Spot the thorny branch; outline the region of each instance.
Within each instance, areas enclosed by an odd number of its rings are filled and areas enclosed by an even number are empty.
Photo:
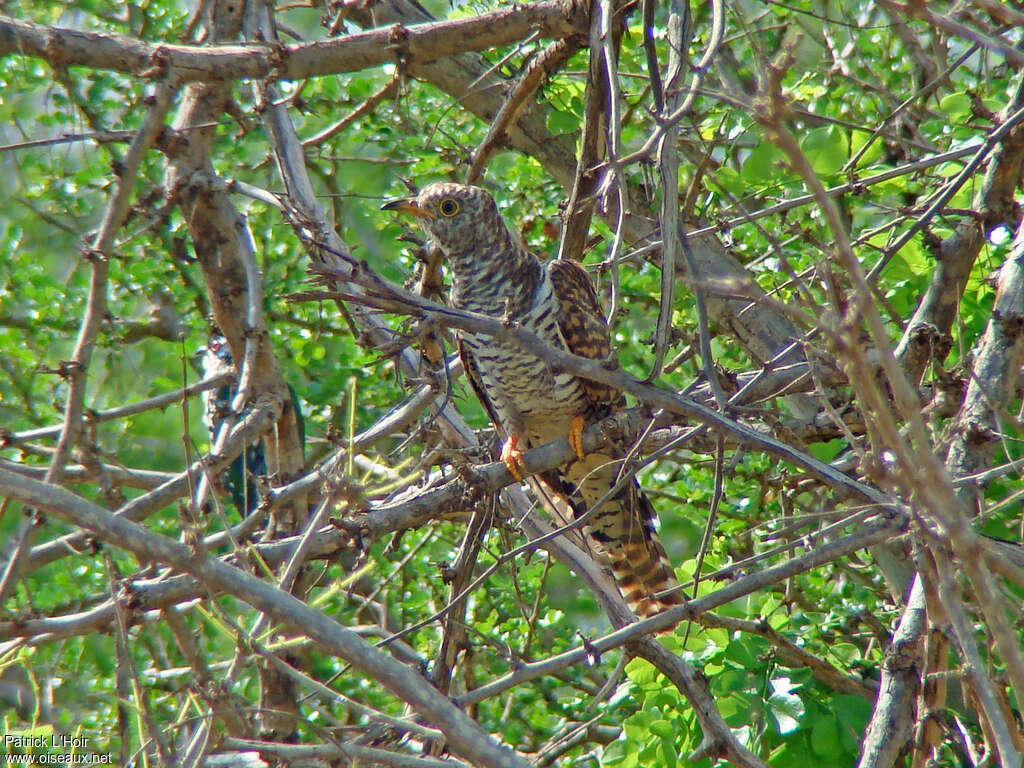
[[[68,395],[63,426],[45,478],[47,483],[59,483],[71,449],[77,445],[83,428],[82,417],[85,406],[87,377],[100,325],[107,313],[108,261],[111,257],[116,235],[124,221],[133,195],[135,179],[145,155],[160,131],[177,89],[177,76],[171,75],[158,84],[153,104],[147,111],[140,128],[120,165],[119,173],[99,230],[93,241],[81,255],[92,267],[87,303],[72,358],[61,366],[68,381]],[[0,604],[4,603],[18,579],[23,560],[31,545],[33,531],[40,522],[31,512],[21,523],[15,546],[0,575]]]
[[[1024,690],[1024,666],[1019,645],[1006,624],[1003,598],[995,593],[992,574],[978,555],[979,537],[970,525],[968,507],[957,499],[946,467],[942,465],[931,445],[915,394],[889,347],[885,328],[874,305],[866,276],[854,252],[837,209],[786,125],[787,111],[779,85],[783,74],[793,62],[791,50],[785,51],[774,64],[765,62],[762,74],[762,101],[757,117],[774,143],[780,148],[814,194],[834,238],[836,257],[853,284],[853,303],[845,316],[838,310],[821,325],[844,356],[853,386],[862,402],[878,404],[868,408],[876,452],[889,451],[902,471],[896,485],[905,487],[904,495],[917,501],[919,523],[926,528],[922,544],[935,546],[927,527],[938,526],[963,566],[1017,691]],[[967,665],[970,679],[1003,761],[1011,764],[1021,762],[1021,751],[1014,739],[1015,724],[1006,717],[1000,705],[994,682],[981,669],[980,653],[967,627],[962,601],[946,566],[936,567],[941,583],[937,593],[952,623],[952,634]],[[862,352],[846,337],[854,321],[865,325],[880,354],[880,363],[894,401],[896,414],[886,408],[888,396],[879,389],[877,378],[867,372]],[[900,712],[894,707],[890,715],[879,715],[874,722],[884,724],[885,731],[892,727],[889,717]],[[1016,278],[1019,254],[1007,262],[1006,270]],[[1015,317],[1024,316],[1024,311],[1015,306],[1007,311]],[[1010,289],[1011,302],[1022,294],[1014,288]],[[894,419],[897,414],[906,426],[900,431]],[[944,561],[945,554],[934,553]]]
[[[196,478],[211,479],[260,434],[282,446],[283,380],[266,348],[256,253],[241,215],[212,218],[194,240],[227,233],[239,250],[238,306],[212,298],[214,311],[236,322],[232,340],[243,376],[236,424],[223,429],[213,451],[178,474],[142,472],[96,456],[78,433],[184,397],[179,391],[139,404],[90,413],[73,378],[64,425],[2,434],[2,444],[47,461],[52,470],[4,460],[0,465],[0,493],[53,510],[86,527],[32,547],[28,526],[9,551],[1,593],[23,575],[101,541],[171,565],[155,579],[124,578],[81,608],[51,615],[15,615],[0,622],[5,651],[113,628],[120,660],[128,659],[131,627],[166,621],[184,652],[191,646],[181,617],[220,593],[246,598],[276,619],[300,624],[316,641],[395,689],[439,729],[391,722],[418,747],[444,737],[471,765],[521,764],[415,675],[389,665],[308,607],[248,575],[251,557],[293,581],[302,564],[347,553],[361,556],[369,544],[447,516],[465,519],[483,495],[499,493],[530,540],[496,559],[517,557],[542,546],[594,592],[616,630],[564,653],[511,665],[509,674],[455,695],[459,706],[470,706],[618,647],[650,659],[687,698],[703,729],[704,742],[693,756],[722,756],[738,765],[761,765],[719,717],[703,679],[649,636],[683,618],[767,638],[784,664],[806,665],[827,687],[866,697],[872,689],[769,630],[709,611],[880,542],[914,547],[914,583],[894,633],[880,622],[874,630],[888,650],[860,765],[887,767],[913,738],[915,766],[936,755],[927,720],[945,705],[933,678],[958,675],[979,707],[984,749],[1009,766],[1022,750],[1017,719],[1024,680],[1019,631],[998,577],[1024,584],[1018,550],[977,536],[973,528],[987,509],[985,484],[1020,470],[1013,458],[992,470],[997,452],[1020,425],[1014,407],[1022,361],[1020,322],[1024,228],[999,274],[996,306],[981,342],[963,356],[974,361],[942,442],[919,406],[927,364],[939,363],[950,342],[919,331],[928,324],[945,336],[959,319],[962,289],[991,226],[1018,227],[1020,87],[985,139],[941,152],[917,132],[918,112],[974,52],[1019,65],[1011,35],[985,21],[1019,26],[1019,13],[988,0],[976,0],[953,11],[888,0],[855,21],[872,25],[890,12],[897,35],[913,36],[911,15],[926,23],[936,44],[913,41],[912,59],[926,76],[911,99],[895,98],[876,82],[861,87],[898,107],[866,128],[872,137],[848,163],[849,181],[826,189],[811,169],[794,134],[824,117],[787,101],[788,47],[774,65],[763,63],[756,99],[731,59],[735,37],[724,36],[727,11],[743,27],[742,9],[712,2],[704,50],[687,88],[657,72],[656,3],[644,3],[644,37],[655,111],[638,148],[623,139],[621,117],[647,108],[629,89],[618,46],[625,4],[598,1],[590,20],[580,3],[544,3],[512,7],[455,21],[433,22],[416,3],[344,4],[337,18],[379,28],[310,44],[278,45],[269,15],[252,44],[168,45],[0,19],[0,54],[34,55],[59,67],[82,65],[154,78],[164,89],[139,132],[94,132],[97,140],[132,140],[129,155],[153,145],[182,165],[168,198],[227,201],[225,191],[253,186],[214,178],[208,167],[180,160],[209,160],[211,136],[228,99],[204,115],[198,91],[189,91],[173,132],[154,137],[177,78],[205,86],[252,78],[286,194],[260,190],[255,198],[280,206],[335,290],[305,295],[337,300],[364,341],[397,353],[398,367],[419,386],[406,402],[309,468],[300,457],[290,470],[272,478],[260,509],[229,530],[185,531],[187,545],[169,542],[131,523],[189,496]],[[518,329],[421,300],[385,283],[355,259],[320,209],[302,150],[354,129],[395,94],[408,75],[432,82],[492,127],[469,169],[472,178],[502,142],[533,157],[571,193],[561,256],[579,259],[587,247],[592,212],[606,214],[614,232],[609,268],[646,259],[664,269],[656,367],[671,343],[674,273],[689,272],[690,287],[707,290],[710,320],[766,366],[740,378],[722,414],[691,398],[556,350]],[[477,438],[450,404],[449,386],[459,366],[434,375],[376,311],[411,315],[430,328],[471,329],[522,346],[563,370],[614,385],[642,404],[586,431],[588,451],[611,440],[632,444],[657,426],[645,449],[702,451],[720,434],[729,448],[768,453],[802,472],[800,483],[867,506],[815,532],[791,534],[789,541],[729,564],[719,576],[734,580],[665,615],[629,626],[618,596],[590,557],[538,517],[501,463],[479,464],[480,454],[460,454],[460,477],[448,476],[445,451],[478,448]],[[721,137],[680,135],[677,121],[703,99],[728,99],[755,116],[811,192],[782,201],[743,199],[688,234],[676,225],[673,156],[704,156],[713,172],[722,155]],[[744,224],[814,205],[833,238],[820,246],[830,302],[810,308],[816,332],[799,339],[800,312],[764,291],[717,238]],[[958,268],[951,281],[940,268],[894,355],[872,291],[891,257],[943,215],[961,217],[953,237],[942,245],[943,265]],[[236,701],[204,689],[203,724],[183,754],[197,765],[218,722],[228,723],[227,749],[256,750],[283,759],[339,758],[424,767],[465,763],[414,756],[327,734],[318,746],[257,739]],[[852,233],[843,205],[875,185],[967,156],[974,159],[923,204],[899,212],[879,233],[910,221],[866,275],[858,263],[876,231]],[[395,75],[346,117],[301,143],[287,113],[301,98],[281,99],[274,82],[393,63]],[[590,28],[585,128],[577,156],[570,137],[549,134],[541,79],[563,63]],[[362,492],[346,473],[349,466],[371,467],[396,484],[390,493],[370,494],[333,526],[280,527],[281,539],[250,543],[267,516],[317,498],[321,520],[338,488]],[[435,456],[406,477],[360,453],[420,422],[442,426]],[[528,38],[555,40],[513,81],[473,52]],[[34,477],[63,483],[139,484],[151,489],[109,513]],[[660,239],[635,170],[657,150],[663,190]],[[257,657],[292,681],[312,681],[269,649],[238,632],[237,666]],[[830,465],[814,458],[803,442],[837,434],[835,418],[857,454]],[[914,150],[901,165],[858,179],[857,164],[876,139],[894,154]],[[824,400],[823,411],[779,419],[769,400],[800,390]],[[824,15],[820,20],[839,78],[856,79],[851,48]],[[557,467],[572,455],[561,440],[527,452],[526,467],[534,472]],[[86,359],[98,327],[103,291],[91,292],[75,357]],[[385,618],[359,630],[382,638],[390,652],[412,665],[425,660],[393,636]],[[946,210],[956,190],[973,181],[987,160],[986,178],[968,211]],[[964,668],[946,671],[929,656],[950,641]],[[123,217],[121,190],[115,185],[104,247]],[[972,44],[946,67],[945,34]],[[196,648],[185,654],[204,686],[214,684]],[[834,389],[851,385],[857,406],[843,411]],[[436,611],[454,632],[452,600]],[[459,585],[478,577],[467,554]],[[677,239],[693,247],[693,263],[685,263]],[[213,380],[188,388],[188,395],[225,382]],[[621,292],[615,288],[611,315],[620,308]],[[968,735],[964,752],[980,762]],[[781,566],[760,564],[788,552]],[[821,362],[831,354],[843,372]],[[814,240],[809,228],[793,239]],[[791,279],[812,282],[809,270]],[[58,436],[56,450],[40,442]],[[913,356],[915,342],[930,356]],[[822,337],[829,350],[811,348]]]
[[[531,332],[476,313],[458,310],[428,301],[395,286],[390,286],[374,275],[362,275],[357,271],[347,275],[351,281],[360,283],[369,291],[359,297],[363,303],[390,311],[405,312],[454,327],[513,343],[551,363],[554,367],[610,386],[633,395],[649,405],[671,413],[690,417],[722,431],[747,445],[757,445],[772,452],[865,501],[880,504],[888,503],[886,496],[837,472],[822,462],[766,435],[760,433],[693,400],[648,384],[620,370],[610,369],[598,361],[577,356],[546,343]],[[307,299],[330,298],[349,295],[330,292],[306,292],[293,297]],[[317,269],[317,273],[330,276],[331,270]]]
[[[525,761],[497,744],[474,722],[409,668],[384,655],[357,636],[288,593],[253,576],[184,545],[149,531],[138,524],[114,515],[64,490],[0,470],[0,483],[6,492],[25,503],[44,508],[67,519],[106,541],[114,542],[146,560],[164,563],[193,576],[213,590],[227,592],[247,602],[279,622],[294,627],[317,642],[325,651],[337,655],[381,683],[400,699],[413,705],[425,720],[444,732],[451,747],[477,765],[498,768],[528,765]]]
[[[133,73],[148,72],[154,65],[172,70],[185,81],[230,81],[242,79],[264,79],[271,75],[293,80],[348,71],[355,71],[392,62],[398,56],[407,61],[428,61],[471,50],[482,50],[524,39],[532,29],[539,29],[543,35],[562,38],[572,36],[586,20],[575,3],[547,0],[535,4],[506,8],[471,17],[403,28],[384,28],[312,43],[287,46],[224,44],[215,47],[149,43],[121,35],[47,27],[0,15],[0,56],[15,53],[42,58],[66,66],[75,65]]]

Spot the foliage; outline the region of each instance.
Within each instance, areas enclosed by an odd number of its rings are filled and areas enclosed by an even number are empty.
[[[724,40],[672,142],[681,157],[681,213],[690,228],[705,228],[754,282],[731,290],[789,322],[811,357],[837,360],[846,380],[811,384],[818,417],[809,419],[781,395],[727,413],[887,494],[894,504],[928,506],[875,423],[884,416],[863,399],[862,378],[840,344],[879,350],[866,317],[877,310],[890,346],[898,348],[942,258],[973,221],[985,229],[948,328],[949,351],[908,376],[922,401],[933,454],[949,468],[947,449],[965,430],[958,413],[997,297],[993,273],[1013,256],[1017,184],[1010,184],[1010,216],[992,214],[982,164],[928,220],[922,218],[943,189],[959,177],[984,139],[1021,108],[1019,69],[1001,52],[951,33],[933,18],[903,19],[891,3],[729,4]],[[247,728],[215,717],[215,734],[257,737],[261,653],[276,654],[342,697],[331,701],[298,683],[295,743],[348,741],[419,751],[344,697],[398,719],[409,715],[407,704],[290,628],[274,625],[251,637],[259,613],[236,597],[196,594],[173,609],[147,611],[127,598],[137,581],[159,572],[114,541],[94,542],[20,575],[3,605],[0,680],[26,697],[2,716],[4,729],[88,734],[91,751],[118,755],[126,765],[161,762],[154,738],[175,753],[218,698],[201,684],[235,677],[223,692]],[[95,272],[89,256],[134,132],[142,125],[156,83],[125,68],[67,66],[0,49],[0,164],[6,185],[0,223],[0,467],[42,475],[53,459],[57,429],[41,438],[32,431],[62,423],[71,393],[67,373]],[[370,342],[345,302],[301,300],[293,295],[308,288],[309,248],[279,209],[246,188],[285,196],[257,82],[229,82],[233,109],[219,120],[208,161],[252,233],[265,294],[262,308],[272,352],[306,419],[305,472],[338,451],[336,518],[350,518],[484,464],[485,454],[445,442],[436,409],[451,401],[488,447],[495,438],[483,411],[461,379],[416,421],[350,455],[346,450],[435,374],[402,372],[393,348]],[[862,550],[733,598],[658,638],[676,657],[702,671],[730,738],[771,766],[854,765],[862,754],[878,681],[904,607],[871,550]],[[463,543],[470,506],[495,514],[483,538],[462,623],[468,638],[454,668],[453,697],[504,676],[524,663],[556,656],[613,629],[601,598],[581,589],[579,577],[543,548],[505,557],[526,540],[506,506],[490,495],[417,527],[394,531],[308,563],[301,580],[308,604],[431,675],[450,627],[437,614],[452,601],[447,570]],[[395,92],[340,131],[303,151],[319,202],[339,236],[374,275],[412,288],[422,271],[422,237],[378,206],[413,183],[460,179],[492,123],[404,62],[276,84],[300,140],[319,135],[399,76]],[[638,471],[659,512],[661,535],[683,580],[700,571],[699,597],[861,528],[860,500],[778,454],[717,440],[713,429]],[[196,382],[218,295],[200,266],[204,254],[168,181],[167,154],[151,149],[133,181],[132,205],[108,255],[107,305],[89,367],[83,403],[90,414],[142,401]],[[628,646],[529,680],[466,708],[487,733],[543,764],[569,766],[711,766],[722,762],[685,692]],[[60,484],[112,511],[180,471],[212,447],[200,399],[87,424]],[[640,378],[648,374],[661,295],[660,253],[618,231],[613,193],[602,197],[584,260],[607,307],[617,300],[613,337],[622,368]],[[555,257],[559,216],[569,196],[548,156],[532,156],[511,139],[500,143],[483,177],[511,226],[533,250]],[[171,0],[118,7],[78,0],[72,5],[7,2],[5,12],[17,19],[168,44],[192,40],[190,8]],[[857,261],[871,277],[873,306],[866,309],[819,201],[809,200],[766,215],[766,208],[807,195],[810,188],[764,118],[769,62],[788,58],[778,82],[802,156],[835,200]],[[663,123],[653,104],[640,8],[618,3],[624,28],[617,64],[623,155],[638,150]],[[579,153],[592,51],[584,47],[548,78],[526,109],[557,140]],[[678,280],[666,369],[655,383],[673,394],[706,381],[693,281]],[[934,765],[967,765],[990,739],[977,704],[958,690],[943,702],[941,735],[928,744]],[[148,530],[191,542],[239,523],[245,515],[221,489],[205,507],[178,498],[144,520]],[[996,645],[974,578],[957,571],[975,638],[1012,725],[1020,727],[1020,690],[1011,692],[1015,661]],[[710,350],[730,394],[767,360],[734,330],[739,311],[714,309]],[[1021,533],[1016,472],[979,485],[977,529],[1016,541]],[[661,188],[657,155],[617,171],[649,233],[656,231]],[[278,32],[307,42],[324,36],[343,4],[277,10]],[[997,404],[1000,437],[980,471],[1019,459],[1019,398],[1014,384]],[[547,44],[533,38],[480,54],[499,79],[514,83]],[[122,617],[75,631],[18,628],[26,620],[98,611],[114,595]],[[1,508],[5,559],[13,556],[27,510],[12,492]],[[712,35],[712,5],[693,4],[689,56],[699,57]],[[947,531],[924,511],[911,526],[918,562]],[[29,541],[40,546],[75,530],[60,515],[49,514]],[[670,6],[654,7],[654,50],[667,62]],[[957,637],[932,671],[962,681]],[[428,4],[437,17],[466,18],[494,9],[483,2],[451,8]],[[377,316],[413,343],[422,326],[397,312]],[[792,644],[849,683],[844,689],[786,652]],[[992,40],[1001,24],[978,4],[967,20]],[[1020,570],[996,597],[1020,605]],[[706,552],[697,556],[713,502],[718,512]],[[121,467],[164,474],[118,481]],[[920,219],[926,223],[894,252],[890,247]],[[221,539],[208,553],[228,558],[233,545]],[[341,34],[365,24],[354,9]],[[1017,614],[1008,625],[1020,649],[1021,625]],[[910,430],[891,399],[889,417]],[[960,398],[944,411],[939,390]],[[190,654],[175,620],[197,644]],[[245,567],[266,576],[257,556]],[[1000,39],[1019,44],[1018,27]]]

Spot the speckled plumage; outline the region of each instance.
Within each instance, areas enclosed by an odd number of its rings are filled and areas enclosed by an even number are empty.
[[[608,331],[589,275],[574,261],[552,261],[544,265],[508,231],[491,195],[479,187],[446,183],[427,186],[416,198],[387,206],[417,214],[428,234],[444,252],[451,269],[451,303],[458,308],[515,321],[550,344],[584,357],[609,359],[611,348]],[[521,447],[533,447],[566,436],[575,416],[590,424],[625,406],[621,393],[606,386],[553,370],[545,360],[487,336],[463,332],[458,341],[469,381],[504,439],[515,437]],[[609,561],[624,596],[638,615],[645,617],[683,600],[680,590],[658,594],[678,586],[654,527],[655,511],[635,482],[603,505],[584,530]],[[543,476],[548,485],[564,495],[578,517],[613,487],[619,465],[610,454],[591,454]]]

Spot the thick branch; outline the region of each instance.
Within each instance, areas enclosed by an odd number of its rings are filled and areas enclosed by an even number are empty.
[[[921,579],[917,576],[899,625],[885,654],[878,696],[872,716],[866,730],[858,768],[890,768],[904,749],[913,732],[914,702],[921,684],[923,668],[923,637],[926,627],[924,591]]]
[[[586,15],[582,6],[569,1],[547,0],[535,4],[509,6],[491,12],[454,20],[404,27],[398,25],[300,45],[225,44],[214,47],[152,43],[121,35],[43,26],[0,15],[0,56],[15,54],[43,58],[55,66],[80,66],[141,74],[154,68],[174,70],[185,81],[225,81],[274,77],[291,80],[355,71],[396,61],[431,61],[467,51],[484,50],[513,43],[536,31],[543,37],[563,38],[586,30]]]
[[[526,768],[528,764],[508,749],[500,746],[474,721],[433,688],[411,668],[394,660],[367,642],[293,596],[241,570],[111,513],[58,487],[40,483],[0,469],[0,488],[4,494],[27,504],[43,508],[90,532],[103,540],[130,551],[145,560],[164,563],[193,576],[214,590],[231,594],[317,642],[324,651],[342,658],[369,677],[379,682],[396,696],[414,707],[426,721],[443,731],[452,749],[478,766],[497,768]]]

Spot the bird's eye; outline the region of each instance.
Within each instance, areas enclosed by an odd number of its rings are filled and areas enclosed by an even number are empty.
[[[460,207],[458,202],[455,199],[447,198],[442,200],[439,207],[441,214],[447,217],[455,216],[459,211]]]

